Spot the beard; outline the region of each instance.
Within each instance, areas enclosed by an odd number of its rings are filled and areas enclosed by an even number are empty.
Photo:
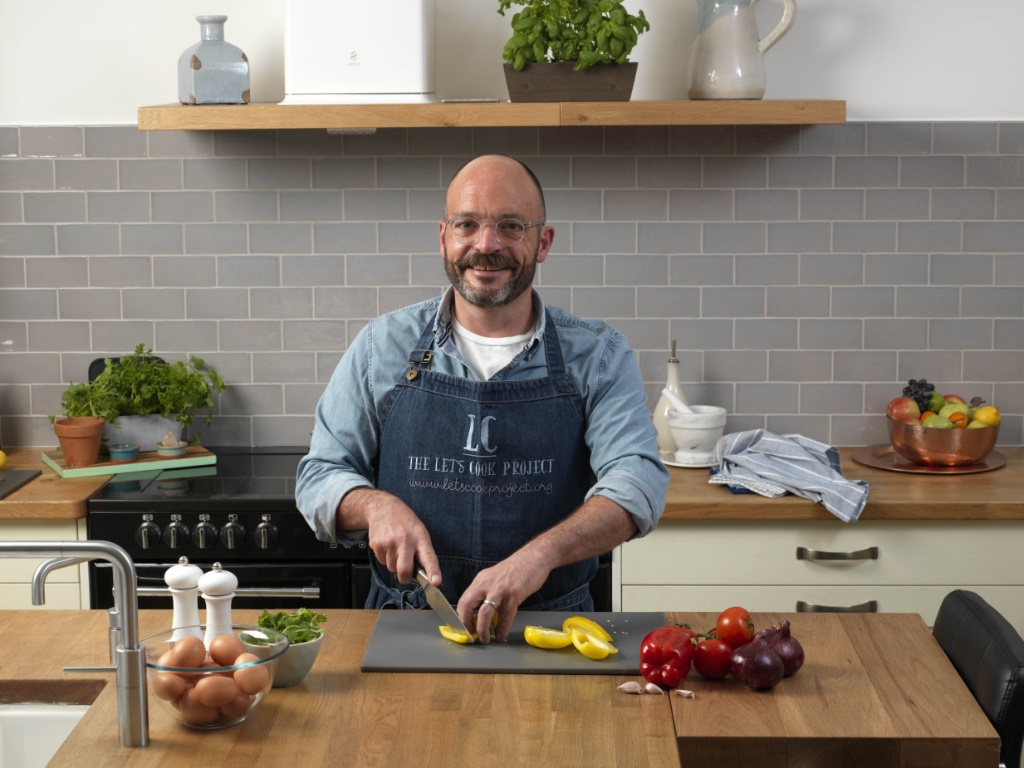
[[[449,259],[446,244],[443,259],[446,274],[457,292],[471,305],[483,308],[498,308],[508,305],[530,288],[534,278],[536,267],[536,257],[540,247],[538,243],[531,258],[527,259],[521,266],[513,259],[500,254],[472,251],[456,261]],[[470,285],[465,276],[466,269],[508,269],[511,277],[495,287],[486,286],[477,288]]]

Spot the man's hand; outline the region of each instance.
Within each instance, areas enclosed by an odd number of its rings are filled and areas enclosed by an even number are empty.
[[[370,489],[355,489],[345,496],[339,510],[339,517],[344,516],[346,520],[362,520],[361,524],[352,527],[364,527],[368,532],[368,544],[378,561],[402,583],[412,583],[415,579],[415,562],[419,562],[433,585],[438,586],[441,582],[440,568],[428,531],[414,511],[397,497],[387,492]]]
[[[480,642],[486,644],[491,640],[490,629],[492,618],[498,616],[495,638],[499,641],[506,641],[510,632],[519,606],[523,601],[542,587],[551,572],[543,557],[525,547],[494,566],[480,572],[460,598],[457,608],[458,614],[470,631],[476,630]]]

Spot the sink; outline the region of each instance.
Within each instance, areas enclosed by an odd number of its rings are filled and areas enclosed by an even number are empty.
[[[44,768],[81,719],[104,686],[104,681],[78,680],[74,681],[54,680],[0,680],[0,766],[17,766],[21,768]]]

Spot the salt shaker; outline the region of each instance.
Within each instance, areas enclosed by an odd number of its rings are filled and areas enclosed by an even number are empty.
[[[210,570],[201,577],[198,585],[206,604],[206,630],[204,640],[207,650],[215,637],[232,634],[231,602],[238,584],[237,578],[231,573],[223,569],[219,562],[215,562]]]
[[[672,409],[672,402],[662,393],[652,414],[653,421],[657,431],[657,442],[659,450],[662,454],[673,454],[678,449],[668,424],[668,411]],[[666,384],[664,388],[676,395],[683,403],[687,402],[680,384],[679,373],[680,362],[676,356],[676,341],[672,340],[671,355],[667,362]]]
[[[176,641],[186,636],[202,637],[202,631],[199,627],[198,597],[199,591],[198,586],[202,571],[198,566],[190,564],[187,557],[182,556],[176,565],[172,566],[165,571],[164,579],[169,588],[173,603],[172,626],[173,631],[171,640]]]

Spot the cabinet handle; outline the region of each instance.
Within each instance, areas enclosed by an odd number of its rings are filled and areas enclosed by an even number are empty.
[[[819,561],[858,561],[877,560],[879,556],[879,548],[875,546],[855,551],[837,552],[817,550],[799,545],[796,550],[796,556],[798,560]]]
[[[836,606],[820,605],[798,600],[796,603],[796,611],[800,613],[878,613],[878,603],[874,599],[860,604],[849,606]]]

